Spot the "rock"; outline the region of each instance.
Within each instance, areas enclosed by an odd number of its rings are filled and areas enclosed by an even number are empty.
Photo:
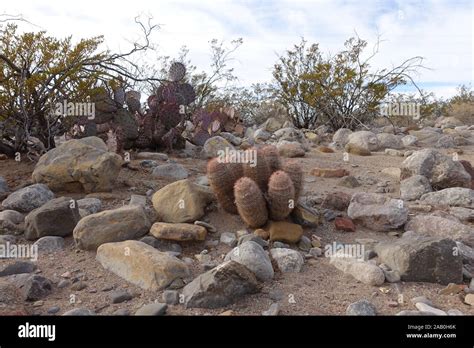
[[[37,248],[39,253],[49,253],[61,250],[63,250],[65,245],[64,238],[56,236],[46,236],[37,240],[33,245]]]
[[[321,248],[317,247],[314,247],[309,250],[309,253],[311,256],[316,258],[322,256],[322,252],[323,253]]]
[[[270,241],[281,241],[289,243],[297,243],[301,238],[303,234],[303,228],[299,225],[282,221],[275,222],[271,221],[269,225],[264,229],[269,232],[270,236]]]
[[[453,117],[441,117],[436,120],[436,122],[435,127],[442,128],[453,128],[457,126],[463,126],[463,122],[458,119],[459,118]]]
[[[464,299],[464,303],[465,303],[471,306],[474,306],[474,294],[470,293],[472,294],[467,294]]]
[[[102,210],[102,203],[100,199],[94,198],[84,198],[76,201],[78,208],[87,211],[88,214],[94,214]]]
[[[344,148],[347,153],[360,156],[371,156],[371,151],[367,150],[367,149],[360,146],[354,144],[348,143]]]
[[[146,234],[150,228],[150,223],[142,207],[133,205],[134,206],[124,206],[116,209],[103,211],[98,213],[92,214],[80,220],[73,232],[75,242],[80,249],[87,250],[94,250],[102,244],[112,242],[118,242],[131,239],[136,239]]]
[[[436,143],[435,148],[443,148],[447,149],[448,148],[452,148],[456,147],[456,144],[452,136],[448,135],[444,135],[440,137]]]
[[[415,310],[402,310],[395,315],[398,316],[430,316],[431,314],[427,312],[422,312]]]
[[[375,251],[379,257],[379,261],[384,263],[399,273],[402,281],[427,282],[446,284],[451,283],[458,283],[462,281],[462,263],[461,258],[452,252],[456,246],[455,242],[449,239],[434,238],[412,234],[401,238],[392,242],[384,242],[378,243],[375,247]]]
[[[256,229],[254,232],[255,235],[260,238],[264,240],[265,240],[269,239],[270,235],[268,231],[266,231],[263,229]]]
[[[343,192],[331,192],[327,194],[326,195],[321,204],[321,208],[336,209],[334,210],[344,211],[349,207],[351,200],[351,195]]]
[[[141,167],[146,168],[153,168],[158,166],[159,164],[158,162],[151,160],[141,160],[139,163]]]
[[[412,135],[407,135],[401,138],[401,140],[402,142],[405,147],[413,146],[417,144],[418,139],[416,136]]]
[[[170,164],[165,164],[157,166],[153,169],[152,176],[156,178],[160,178],[172,180],[179,180],[186,179],[189,175],[188,171],[183,165],[176,163],[168,163]]]
[[[62,314],[64,316],[95,316],[96,314],[92,311],[88,309],[84,308],[76,308],[71,310],[70,310]]]
[[[459,310],[455,309],[451,309],[447,311],[448,316],[462,316],[465,314]]]
[[[160,239],[176,241],[204,241],[206,237],[207,233],[206,228],[194,224],[180,223],[166,223],[158,222],[152,225],[150,232],[155,238]]]
[[[26,228],[25,233],[25,238],[31,240],[37,239],[46,236],[66,236],[71,234],[80,219],[79,210],[74,200],[68,197],[60,197],[49,201],[40,207],[32,211],[26,216],[25,221]]]
[[[458,219],[462,222],[474,222],[474,209],[471,209],[459,207],[452,207],[448,210],[450,214]]]
[[[167,304],[159,303],[152,303],[144,305],[135,312],[135,316],[161,316],[165,314],[167,310]]]
[[[186,264],[175,257],[159,251],[144,243],[136,241],[125,241],[123,242],[102,244],[97,250],[97,254],[96,258],[101,264],[106,269],[126,280],[144,289],[159,290],[164,288],[178,278],[186,278],[190,275],[189,270]]]
[[[271,257],[275,260],[277,264],[280,271],[284,273],[289,272],[300,272],[302,267],[304,263],[304,260],[300,253],[296,251],[291,249],[281,248],[275,248],[270,250]]]
[[[354,177],[350,175],[349,175],[341,178],[338,182],[338,186],[341,186],[349,188],[355,188],[360,186],[361,185],[358,180]]]
[[[3,264],[4,265],[0,265],[0,277],[11,276],[9,275],[20,274],[31,273],[35,271],[37,269],[36,265],[30,262],[24,261],[15,261],[15,262],[7,265]]]
[[[294,222],[302,226],[311,227],[315,227],[319,226],[322,220],[321,214],[319,211],[299,202],[296,207],[292,210],[291,216]],[[268,237],[263,239],[268,239],[270,233],[266,232],[268,233]]]
[[[415,152],[403,161],[401,168],[401,179],[405,179],[414,175],[421,175],[428,178],[433,188],[437,190],[456,186],[470,188],[471,182],[471,178],[464,168],[462,164],[457,161],[453,161],[450,157],[446,156],[435,150],[431,149],[425,149]]]
[[[352,197],[347,213],[349,217],[357,223],[360,223],[369,229],[381,231],[388,231],[392,229],[396,229],[404,225],[408,217],[408,209],[403,206],[403,201],[389,198],[382,195],[367,193],[355,193]]]
[[[237,239],[234,233],[228,232],[223,232],[220,237],[220,242],[227,245],[231,247],[235,247],[237,244]]]
[[[205,142],[205,143],[203,147],[204,154],[205,154],[207,158],[211,158],[218,157],[220,152],[225,153],[226,149],[231,150],[235,150],[235,149],[227,140],[220,136],[215,136],[210,138]]]
[[[203,221],[196,220],[195,222],[194,220],[194,224],[200,226],[204,227],[210,233],[216,233],[217,231],[217,229],[212,225]]]
[[[132,299],[133,297],[130,293],[124,290],[118,290],[116,291],[112,291],[109,295],[110,298],[112,303],[116,304],[128,301]]]
[[[16,244],[17,242],[17,237],[13,235],[0,235],[0,246],[4,246],[4,247],[12,244]]]
[[[348,232],[354,232],[356,231],[356,227],[351,219],[342,217],[336,217],[335,220],[335,226],[337,230],[340,230]]]
[[[474,189],[474,169],[471,164],[471,163],[465,160],[459,160],[459,161],[463,166],[466,171],[471,177],[471,189]]]
[[[377,151],[380,147],[380,142],[376,135],[372,132],[368,131],[358,131],[353,133],[348,136],[348,140],[346,145],[353,146],[360,148],[366,151]]]
[[[25,216],[19,212],[18,212],[14,210],[5,210],[1,212],[0,213],[0,220],[4,221],[8,221],[14,224],[20,224],[24,222]]]
[[[458,241],[460,241],[469,246],[474,248],[474,228],[453,220],[438,216],[432,215],[417,215],[410,218],[410,219],[405,226],[405,231],[412,231],[429,236],[443,238],[449,238]]]
[[[47,313],[50,314],[55,314],[59,312],[60,311],[60,307],[56,306],[54,306],[49,308],[48,307]]]
[[[10,191],[7,183],[5,179],[1,176],[0,177],[0,194],[2,194],[6,193]]]
[[[256,143],[262,143],[270,139],[271,135],[269,132],[264,129],[257,129],[254,134],[253,137]]]
[[[424,296],[419,296],[414,298],[413,299],[412,297],[411,302],[415,305],[420,302],[426,304],[430,306],[434,306],[431,300],[430,300]]]
[[[240,146],[242,142],[242,139],[236,136],[231,133],[227,132],[220,132],[220,136],[227,140],[228,141],[233,145],[236,146]]]
[[[304,136],[301,131],[296,129],[292,127],[285,127],[283,128],[276,130],[278,131],[273,132],[273,137],[281,141],[287,141],[291,142],[300,141]]]
[[[274,132],[282,128],[283,123],[273,117],[269,117],[260,127],[260,128],[265,130],[268,132]]]
[[[376,316],[376,309],[374,305],[368,301],[366,300],[361,300],[356,302],[352,303],[347,307],[346,312],[347,315],[358,316]]]
[[[279,313],[279,304],[277,303],[273,303],[268,310],[262,312],[262,315],[265,316],[277,316]]]
[[[330,178],[340,178],[349,175],[348,171],[344,169],[340,169],[320,168],[313,168],[310,173],[311,175],[319,177]]]
[[[74,291],[80,291],[84,290],[87,286],[87,284],[86,283],[82,281],[78,281],[71,286],[71,290]]]
[[[117,310],[112,313],[113,316],[128,316],[130,315],[130,311],[129,310],[125,308],[122,308]]]
[[[432,189],[429,180],[425,177],[421,175],[414,175],[400,182],[400,195],[401,199],[406,200],[417,200],[424,194],[432,191]]]
[[[393,167],[389,167],[381,170],[381,173],[389,176],[394,178],[398,181],[400,180],[401,172],[400,168]]]
[[[384,153],[387,155],[397,157],[403,157],[404,155],[404,153],[398,150],[387,148]]]
[[[44,277],[39,275],[21,274],[16,274],[7,277],[6,279],[15,286],[20,289],[24,299],[27,301],[36,301],[41,299],[49,295],[52,291],[52,284],[50,280]]]
[[[168,159],[168,155],[163,153],[147,152],[140,152],[136,154],[136,158],[139,159],[148,159],[158,161],[167,161]]]
[[[308,252],[311,248],[312,247],[311,240],[307,237],[303,235],[300,240],[298,244],[298,248],[303,251]]]
[[[397,271],[391,270],[387,270],[383,269],[386,281],[389,283],[396,283],[400,282],[401,278],[399,272]],[[375,254],[374,258],[376,256]]]
[[[143,207],[141,208],[145,208],[147,203],[147,197],[142,195],[132,194],[129,203],[129,205],[137,205]]]
[[[421,197],[420,201],[425,204],[438,205],[447,205],[453,207],[461,207],[474,209],[474,190],[468,188],[455,187],[449,188],[438,191],[425,194]]]
[[[385,280],[385,276],[382,269],[371,263],[359,260],[359,259],[348,257],[343,257],[343,255],[337,254],[330,258],[330,263],[338,269],[343,272],[352,276],[356,279],[360,281],[365,284],[372,285],[382,285]]]
[[[200,176],[195,180],[196,184],[204,186],[209,186],[209,181],[207,176],[205,175],[201,176]]]
[[[49,151],[40,158],[32,175],[33,182],[46,184],[54,191],[83,192],[93,192],[110,191],[114,187],[123,162],[121,157],[114,153],[108,152],[106,144],[99,137],[86,137],[88,138],[70,140]]]
[[[304,157],[305,155],[305,151],[303,147],[300,143],[296,142],[280,141],[277,145],[277,147],[279,151],[280,156],[290,158],[300,157]]]
[[[270,259],[263,249],[260,245],[252,241],[248,241],[236,247],[226,255],[224,261],[228,261],[230,260],[235,261],[243,265],[247,268],[254,273],[257,278],[262,281],[266,281],[272,279],[274,275],[274,271]]]
[[[348,141],[349,136],[353,133],[352,130],[345,128],[339,128],[334,134],[332,140],[333,142],[342,145],[340,146],[344,146],[348,143],[349,139]]]
[[[171,305],[175,305],[179,303],[179,295],[178,291],[174,290],[165,290],[162,295],[162,299],[166,304]]]
[[[199,219],[204,216],[206,205],[214,199],[212,194],[209,192],[203,191],[200,187],[187,179],[175,182],[164,187],[155,193],[152,198],[153,205],[161,221],[173,223],[192,222]]]
[[[462,285],[453,283],[449,283],[445,288],[439,291],[439,294],[442,295],[456,295],[463,292],[463,291],[466,286],[463,283]]]
[[[430,314],[430,315],[434,315],[439,316],[439,315],[446,316],[447,314],[447,313],[441,310],[430,306],[424,303],[420,302],[419,302],[415,304],[415,306],[418,310],[422,312],[426,312]]]
[[[238,240],[237,246],[238,245],[240,245],[246,243],[244,242],[252,241],[258,244],[263,248],[267,248],[269,244],[268,241],[264,240],[260,237],[256,235],[252,234],[248,234],[241,236]]]
[[[42,184],[35,184],[23,188],[12,193],[2,202],[2,206],[7,209],[18,211],[23,213],[27,213],[35,209],[40,207],[44,204],[50,200],[54,198],[54,193],[46,185]]]
[[[183,288],[182,294],[184,298],[186,308],[217,308],[227,306],[246,294],[259,292],[259,286],[254,274],[249,269],[237,262],[229,260],[209,271],[200,275]]]
[[[384,149],[393,149],[397,150],[405,148],[404,147],[404,145],[400,137],[396,135],[387,133],[381,133],[376,135],[377,138],[379,142],[379,148]]]

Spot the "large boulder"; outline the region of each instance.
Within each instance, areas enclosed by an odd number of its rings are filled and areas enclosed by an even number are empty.
[[[434,192],[427,193],[422,196],[420,200],[425,204],[438,205],[445,205],[453,207],[461,207],[474,209],[474,190],[467,188],[453,187]]]
[[[352,130],[345,128],[339,128],[334,134],[332,139],[334,143],[342,145],[343,147],[348,143],[348,139],[351,134],[353,133]]]
[[[46,185],[42,184],[35,184],[23,188],[12,193],[2,202],[2,206],[6,209],[15,210],[20,212],[27,213],[41,206],[50,200],[54,198],[54,193]]]
[[[462,224],[454,219],[450,219],[434,215],[417,215],[410,218],[410,219],[405,226],[405,231],[413,231],[419,234],[441,238],[449,238],[458,241],[460,241],[469,246],[474,247],[474,228],[470,226]]]
[[[129,241],[102,244],[97,250],[96,259],[104,268],[119,276],[127,281],[136,285],[144,289],[154,291],[163,289],[177,279],[185,279],[189,277],[190,273],[186,263],[167,253],[161,252],[150,246],[142,242],[129,240]]]
[[[302,267],[304,263],[304,260],[302,256],[298,251],[286,248],[273,248],[270,252],[272,258],[277,264],[280,271],[284,273],[291,272],[300,272]]]
[[[462,260],[461,256],[453,251],[456,247],[456,243],[450,239],[443,239],[417,235],[414,233],[410,233],[395,241],[382,242],[375,245],[375,249],[380,261],[399,273],[402,281],[424,282],[428,282],[445,284],[454,283],[458,284],[462,282]]]
[[[137,205],[128,205],[116,209],[104,211],[89,215],[80,220],[73,232],[74,238],[77,245],[80,249],[89,250],[94,250],[104,243],[117,242],[139,238],[146,234],[149,230],[151,225],[142,207]]]
[[[73,199],[66,197],[61,197],[49,201],[40,207],[34,210],[27,215],[25,219],[26,230],[25,231],[25,238],[31,240],[37,239],[46,236],[66,236],[72,234],[73,230],[80,219],[79,210],[76,203]]]
[[[269,257],[260,245],[252,241],[248,241],[236,247],[225,256],[225,261],[233,260],[245,266],[254,273],[258,280],[264,281],[272,279],[274,275],[274,271]]]
[[[424,194],[432,191],[432,189],[429,180],[425,177],[421,175],[415,175],[401,181],[400,186],[400,195],[401,199],[406,200],[417,200]]]
[[[227,150],[234,150],[234,148],[232,144],[221,136],[215,136],[213,137],[208,139],[205,143],[203,147],[203,149],[204,153],[207,158],[211,158],[218,157],[221,152],[225,153],[227,148]]]
[[[187,308],[219,308],[233,303],[238,299],[247,294],[255,293],[260,290],[258,282],[253,273],[243,265],[234,261],[227,261],[222,264],[200,275],[184,287],[182,293],[184,297],[184,303]]]
[[[417,139],[417,145],[427,146],[430,147],[434,147],[439,139],[442,135],[439,129],[433,128],[428,128],[426,127],[420,130],[415,130],[409,131],[409,135],[415,136]]]
[[[392,229],[396,229],[404,225],[408,217],[408,209],[404,206],[403,201],[390,198],[383,195],[370,193],[355,193],[352,198],[347,211],[349,217],[355,221],[370,229],[378,231],[388,231]]]
[[[300,157],[304,157],[305,155],[305,151],[303,147],[299,142],[293,141],[288,141],[284,140],[278,142],[277,146],[280,156],[289,158]]]
[[[46,183],[53,191],[84,192],[110,191],[114,186],[121,168],[122,163],[122,159],[119,155],[107,151],[107,146],[100,138],[94,137],[89,137],[81,139],[68,141],[49,151],[40,158],[31,177],[35,183]]]
[[[185,179],[173,183],[166,186],[157,191],[152,197],[153,206],[157,213],[160,221],[173,223],[192,222],[199,219],[204,215],[206,205],[214,199],[212,194],[208,189],[194,183],[187,179]]]
[[[376,135],[372,132],[368,131],[358,131],[353,133],[348,136],[348,140],[346,145],[353,146],[368,151],[377,151],[380,147],[380,142]]]
[[[471,184],[471,177],[466,171],[463,166],[459,161],[455,161],[451,158],[433,149],[425,149],[415,152],[403,161],[401,168],[401,180],[405,179],[414,175],[421,175],[427,177],[434,189],[440,189],[452,187],[463,187],[470,188]]]

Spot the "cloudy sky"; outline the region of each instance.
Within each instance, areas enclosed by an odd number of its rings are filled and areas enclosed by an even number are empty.
[[[391,66],[413,56],[422,56],[426,59],[424,63],[431,70],[422,70],[416,80],[422,88],[434,92],[439,96],[450,97],[455,91],[455,86],[473,82],[473,54],[474,11],[472,0],[421,1],[395,0],[263,0],[256,1],[236,0],[183,0],[179,1],[157,0],[87,0],[75,1],[53,0],[18,0],[2,3],[3,13],[21,14],[37,26],[21,27],[26,30],[44,29],[57,36],[72,35],[76,38],[104,35],[108,46],[114,50],[127,50],[127,43],[137,37],[138,32],[133,20],[136,15],[151,15],[162,28],[153,35],[153,42],[159,45],[160,54],[175,56],[181,46],[186,45],[190,50],[190,57],[200,70],[206,70],[209,64],[209,41],[214,38],[228,41],[241,37],[245,42],[235,54],[233,65],[242,85],[271,80],[271,69],[278,56],[304,37],[310,42],[317,42],[325,52],[334,53],[341,49],[345,40],[356,33],[371,44],[375,43],[376,38],[379,34],[383,40],[379,54],[372,64],[377,67]]]

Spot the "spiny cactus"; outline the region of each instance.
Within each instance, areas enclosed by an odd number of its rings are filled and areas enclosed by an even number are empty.
[[[301,190],[303,182],[303,172],[301,167],[299,163],[295,160],[286,160],[282,165],[282,170],[288,174],[292,181],[294,186],[295,194],[295,205],[298,200]]]
[[[252,148],[246,151],[256,151],[256,163],[247,163],[243,165],[243,171],[245,176],[253,180],[259,187],[263,192],[266,192],[269,178],[271,174],[270,168],[265,158],[265,156],[262,150],[256,148]]]
[[[291,213],[295,205],[295,191],[292,180],[288,174],[283,171],[279,170],[271,175],[268,185],[268,202],[271,219],[278,221],[283,220]]]
[[[265,225],[268,219],[268,213],[264,197],[259,187],[251,178],[243,177],[236,182],[234,187],[235,201],[239,215],[248,226],[252,228],[257,228]]]
[[[209,183],[212,189],[215,193],[220,204],[224,210],[235,215],[238,212],[235,204],[234,189],[234,184],[242,175],[242,166],[238,163],[227,163],[221,162],[216,158],[209,161],[207,168]]]
[[[281,167],[281,163],[278,149],[276,146],[272,145],[267,145],[263,147],[262,147],[261,151],[269,166],[272,173],[280,169]]]

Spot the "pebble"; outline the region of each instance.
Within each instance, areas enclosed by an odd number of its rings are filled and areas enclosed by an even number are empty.
[[[419,296],[414,298],[413,299],[412,297],[411,302],[416,305],[418,303],[422,303],[426,304],[430,306],[434,306],[431,300],[430,300],[424,296]]]
[[[303,235],[300,240],[298,244],[299,249],[308,252],[311,248],[312,246],[310,238],[307,238],[309,237]]]
[[[464,301],[465,303],[471,305],[469,306],[474,306],[474,294],[467,294],[464,299]]]
[[[273,303],[268,310],[262,312],[262,315],[265,316],[277,316],[279,313],[279,304],[277,303]]]
[[[57,285],[59,289],[60,288],[64,288],[67,287],[71,285],[71,281],[70,281],[66,279],[63,279],[59,281]]]
[[[423,312],[427,312],[433,315],[446,316],[447,314],[446,312],[439,309],[433,307],[427,304],[422,302],[419,302],[415,304],[415,306],[418,310]]]
[[[221,234],[220,238],[220,242],[227,245],[231,247],[235,247],[237,244],[237,239],[234,233],[229,232],[225,232]]]
[[[347,315],[366,316],[375,316],[376,314],[376,309],[374,305],[368,301],[366,300],[361,300],[354,303],[352,303],[347,307],[346,312]]]
[[[167,304],[161,303],[151,303],[143,306],[139,309],[136,311],[135,315],[138,316],[160,316],[165,314],[167,309]]]
[[[106,285],[105,287],[101,289],[102,292],[106,292],[110,291],[114,289],[114,286],[112,285]]]
[[[287,244],[282,242],[276,241],[275,241],[272,246],[272,248],[288,248],[291,247]]]
[[[309,253],[311,256],[316,258],[322,256],[323,253],[321,248],[315,247],[314,247],[309,250]]]
[[[33,304],[33,307],[40,307],[44,305],[44,301],[40,300],[39,301],[35,301]]]
[[[131,300],[133,297],[129,292],[122,290],[117,290],[110,293],[109,296],[112,302],[112,303],[116,304]]]
[[[71,286],[71,290],[76,291],[80,291],[86,288],[87,286],[87,284],[82,281],[79,281],[75,283]]]
[[[60,307],[58,306],[54,306],[49,308],[48,307],[47,313],[50,314],[55,314],[59,312],[60,311]]]
[[[455,309],[451,309],[447,311],[447,314],[450,316],[460,316],[465,315],[459,310]]]

